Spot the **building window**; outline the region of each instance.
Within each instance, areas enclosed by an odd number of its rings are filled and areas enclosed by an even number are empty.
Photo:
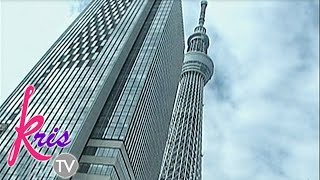
[[[2,123],[0,123],[0,137],[2,135],[7,128],[8,126],[8,124]]]

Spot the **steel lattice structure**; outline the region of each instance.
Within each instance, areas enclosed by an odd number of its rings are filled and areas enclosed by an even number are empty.
[[[203,89],[206,83],[211,79],[214,70],[214,66],[211,58],[206,54],[209,46],[209,39],[204,26],[207,1],[201,1],[201,10],[199,24],[195,29],[193,34],[188,38],[188,48],[183,65],[179,89],[172,118],[171,127],[164,157],[161,175],[159,179],[164,180],[179,179],[196,180],[201,179],[201,168],[202,132],[202,117],[203,95]]]

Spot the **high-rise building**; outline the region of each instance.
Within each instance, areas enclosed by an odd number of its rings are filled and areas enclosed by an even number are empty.
[[[201,10],[199,24],[195,29],[193,34],[188,39],[188,46],[187,53],[185,54],[181,77],[180,84],[170,127],[170,131],[163,162],[162,170],[160,176],[160,180],[197,180],[201,179],[201,160],[202,156],[201,152],[202,148],[202,117],[203,95],[203,89],[205,85],[212,77],[214,69],[213,62],[207,54],[207,52],[209,45],[209,40],[204,26],[205,18],[205,13],[207,5],[207,1],[201,1]]]
[[[25,87],[30,84],[34,85],[36,90],[29,103],[28,118],[38,114],[45,115],[45,124],[40,130],[49,133],[56,127],[62,131],[67,130],[71,135],[71,145],[64,149],[58,148],[36,147],[36,142],[31,142],[41,154],[51,155],[55,156],[61,153],[70,153],[78,158],[80,166],[77,173],[72,179],[153,180],[158,179],[163,155],[167,138],[176,94],[183,61],[184,40],[183,33],[182,9],[180,0],[94,0],[88,6],[53,45],[0,107],[0,179],[58,179],[52,168],[53,159],[43,162],[38,162],[29,155],[25,148],[21,149],[17,162],[12,168],[7,165],[8,152],[11,147],[16,136],[14,129],[18,124],[20,116],[20,108]]]

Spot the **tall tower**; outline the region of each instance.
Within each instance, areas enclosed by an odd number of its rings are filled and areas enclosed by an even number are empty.
[[[6,180],[23,179],[58,179],[52,168],[52,161],[59,153],[71,153],[77,157],[80,165],[79,170],[73,179],[152,180],[157,179],[160,172],[162,159],[168,134],[173,108],[183,61],[184,39],[181,0],[94,0],[88,6],[53,45],[8,98],[0,107],[0,179]],[[26,149],[22,148],[15,166],[11,167],[7,166],[7,157],[16,135],[14,129],[19,122],[23,92],[27,84],[33,84],[36,89],[28,107],[28,118],[41,113],[45,118],[45,123],[41,131],[50,134],[56,126],[62,131],[66,130],[70,132],[71,140],[71,145],[63,149],[57,147],[51,148],[46,147],[36,148],[41,154],[54,155],[50,161],[38,162],[30,156]],[[29,138],[35,148],[36,142],[32,142],[33,137]]]
[[[197,180],[201,179],[201,175],[202,125],[203,89],[205,85],[211,78],[213,74],[214,68],[213,62],[207,54],[207,52],[209,45],[209,40],[204,26],[205,18],[205,13],[207,5],[207,1],[201,1],[201,12],[198,26],[195,28],[194,32],[188,39],[188,48],[184,60],[181,77],[179,90],[177,96],[171,124],[169,136],[163,161],[162,171],[160,175],[160,180],[174,180],[178,179],[193,180]]]

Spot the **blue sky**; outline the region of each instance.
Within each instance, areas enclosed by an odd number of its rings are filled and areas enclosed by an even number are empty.
[[[214,1],[209,1],[206,24],[211,41],[209,53],[214,61],[216,70],[214,77],[206,86],[204,99],[203,176],[204,180],[218,179],[225,180],[246,180],[250,179],[259,180],[319,180],[319,174],[319,1],[304,0],[298,1],[264,1],[242,0],[224,1],[220,0]],[[74,19],[83,5],[83,1],[1,1],[1,42],[0,81],[1,85],[0,100],[2,102],[63,31]],[[186,37],[191,34],[198,20],[200,1],[186,0],[183,3],[185,29]]]

